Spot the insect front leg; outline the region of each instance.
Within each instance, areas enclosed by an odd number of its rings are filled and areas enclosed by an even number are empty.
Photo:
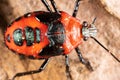
[[[73,13],[72,16],[75,17],[76,17],[78,11],[79,5],[81,0],[76,0]]]
[[[48,11],[52,12],[52,8],[51,10],[50,6],[46,0],[41,0],[43,4],[44,4]],[[51,3],[53,8],[56,13],[59,13],[59,11],[57,7],[56,8],[56,4],[54,0],[50,0]]]
[[[15,74],[11,80],[15,80],[16,76],[17,77],[28,75],[38,73],[44,70],[50,59],[51,58],[49,58],[45,60],[38,70],[29,71],[27,72],[23,72]]]
[[[59,11],[57,7],[56,8],[56,4],[54,0],[50,0],[51,3],[53,8],[54,8],[55,12],[58,13],[59,13]]]
[[[88,70],[93,71],[93,69],[89,61],[83,58],[82,54],[81,53],[79,48],[78,47],[76,48],[75,49],[78,55],[80,62],[81,62],[86,66]]]
[[[49,5],[47,1],[45,0],[41,0],[43,4],[44,4],[48,11],[52,12],[52,10]]]

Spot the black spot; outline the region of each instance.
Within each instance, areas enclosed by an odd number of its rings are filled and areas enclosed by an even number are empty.
[[[25,28],[25,34],[27,45],[28,46],[29,46],[33,45],[34,41],[34,32],[32,28],[28,26]]]
[[[22,46],[23,44],[22,34],[22,30],[20,29],[16,29],[13,33],[13,35],[14,43],[19,46]]]
[[[54,12],[50,13],[52,12],[46,12],[36,15],[36,18],[40,20],[38,21],[44,22],[42,23],[47,23],[52,22],[57,20],[62,16],[59,14]]]

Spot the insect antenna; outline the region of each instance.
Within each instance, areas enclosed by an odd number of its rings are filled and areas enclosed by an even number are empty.
[[[92,24],[94,24],[97,18],[96,16],[92,22]]]
[[[96,38],[92,37],[91,38],[93,39],[102,47],[109,53],[119,62],[120,62],[120,61],[112,52],[99,42]]]
[[[119,63],[120,61],[109,49],[108,49],[102,44],[94,37],[91,36],[92,40],[93,38],[95,42],[96,42],[102,47],[109,53],[112,55],[110,56],[113,56]],[[94,24],[97,18],[95,17],[93,21],[92,20],[92,24]]]

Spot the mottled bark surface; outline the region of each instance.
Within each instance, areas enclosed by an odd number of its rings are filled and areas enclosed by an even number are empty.
[[[38,69],[41,64],[44,60],[31,60],[27,58],[22,58],[15,54],[11,51],[7,49],[7,48],[4,44],[4,31],[6,27],[6,25],[13,21],[16,18],[26,13],[38,10],[42,10],[46,11],[46,9],[40,0],[0,0],[0,80],[7,80],[17,73],[20,72],[28,71]],[[78,58],[75,51],[73,50],[70,55],[70,63],[71,73],[74,80],[119,80],[120,78],[120,63],[119,63],[108,53],[96,43],[91,39],[88,40],[81,45],[79,47],[84,57],[88,59],[93,67],[94,71],[92,72],[88,71],[84,65],[80,63],[79,62]],[[95,24],[96,25],[98,29],[98,33],[96,37],[99,41],[107,47],[120,59],[120,20],[107,12],[104,8],[105,8],[101,3],[99,0],[86,0],[80,3],[79,11],[77,17],[78,18],[80,19],[81,23],[85,20],[91,23],[94,18],[97,17],[97,20]],[[65,56],[56,56],[58,57],[53,57],[46,69],[42,72],[37,74],[16,78],[16,80],[66,80],[65,72],[64,57]],[[68,12],[70,14],[72,14],[75,0],[55,0],[58,8],[61,10]]]

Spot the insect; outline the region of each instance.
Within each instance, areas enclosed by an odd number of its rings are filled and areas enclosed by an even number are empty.
[[[82,62],[89,70],[93,70],[93,69],[89,61],[83,58],[79,48],[78,47],[82,42],[84,40],[88,40],[88,38],[92,38],[94,40],[102,47],[108,52],[119,62],[120,62],[120,60],[116,57],[105,47],[95,38],[97,31],[96,26],[94,25],[96,18],[93,20],[92,24],[88,24],[85,20],[82,24],[76,17],[78,10],[79,5],[81,0],[76,0],[72,16],[67,13],[63,11],[59,11],[57,8],[54,0],[50,0],[51,3],[54,10],[53,12],[50,6],[46,0],[41,0],[43,4],[44,4],[48,11],[47,12],[43,11],[37,11],[25,14],[24,16],[18,18],[9,25],[5,32],[5,33],[4,37],[6,46],[11,50],[21,55],[23,55],[33,59],[45,59],[45,60],[38,70],[35,70],[27,72],[17,73],[17,74],[13,76],[12,80],[13,80],[17,77],[23,76],[26,75],[38,73],[44,70],[49,61],[51,57],[62,55],[64,55],[65,56],[66,68],[67,77],[71,79],[72,80],[72,77],[70,73],[69,66],[69,58],[68,54],[74,49],[75,49],[81,63]]]

